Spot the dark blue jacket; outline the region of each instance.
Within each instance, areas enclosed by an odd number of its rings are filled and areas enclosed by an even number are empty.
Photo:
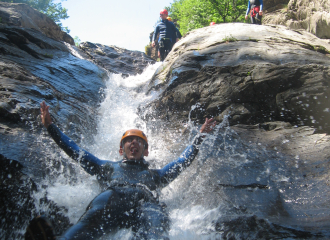
[[[247,12],[246,10],[246,14],[247,16],[250,12],[250,10],[252,5],[260,6],[260,11],[262,11],[263,7],[263,0],[254,0],[253,3],[250,3],[250,0],[248,2]]]
[[[141,161],[128,160],[124,159],[116,162],[115,161],[101,160],[90,153],[82,149],[68,137],[64,133],[60,131],[56,125],[51,124],[47,130],[56,143],[72,158],[78,162],[85,170],[87,172],[92,175],[98,175],[101,182],[108,187],[139,186],[143,185],[152,191],[167,185],[172,181],[185,169],[191,164],[198,152],[198,146],[202,141],[202,137],[196,136],[193,144],[187,147],[178,159],[168,164],[161,169],[148,169],[149,164],[145,160]]]
[[[154,34],[153,37],[153,41],[156,41],[156,38],[159,32],[159,37],[158,42],[159,42],[161,38],[170,38],[173,44],[174,43],[175,43],[177,37],[176,32],[176,28],[174,24],[166,19],[167,20],[161,20],[163,21],[159,22],[155,28]]]

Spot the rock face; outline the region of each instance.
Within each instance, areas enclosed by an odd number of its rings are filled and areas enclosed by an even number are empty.
[[[329,56],[330,44],[306,32],[293,32],[282,26],[259,26],[237,23],[231,23],[195,30],[175,45],[173,50],[153,77],[149,91],[160,88],[164,89],[161,98],[150,104],[156,117],[172,121],[179,118],[182,122],[186,119],[193,105],[197,104],[201,106],[194,109],[191,116],[200,120],[209,116],[214,116],[218,121],[222,121],[226,115],[230,116],[229,120],[231,125],[238,124],[254,124],[272,121],[286,121],[298,126],[307,125],[328,133],[330,129],[327,122],[329,115],[329,70]]]
[[[283,9],[287,5],[290,0],[268,0],[263,2],[264,6],[263,7],[264,11],[268,14],[275,11],[279,9]]]
[[[219,123],[219,130],[202,151],[199,161],[203,163],[197,166],[195,172],[183,175],[184,181],[177,191],[186,196],[190,194],[195,197],[177,200],[183,206],[189,208],[195,206],[191,202],[212,208],[217,208],[221,202],[226,206],[219,212],[220,218],[216,221],[216,229],[224,239],[238,237],[255,239],[268,238],[328,238],[330,222],[327,200],[330,196],[327,185],[330,172],[329,127],[328,122],[329,116],[330,72],[329,43],[303,30],[292,31],[283,26],[262,26],[238,23],[227,23],[192,31],[184,38],[178,42],[154,75],[148,87],[150,94],[159,91],[159,97],[146,106],[141,106],[141,115],[150,124],[159,122],[170,123],[161,125],[176,131],[190,132],[185,128],[189,119],[200,124],[208,117],[214,117]],[[285,226],[299,226],[299,230],[290,228]]]
[[[143,70],[147,65],[155,63],[155,61],[147,56],[146,54],[138,51],[131,51],[121,48],[114,46],[107,46],[100,44],[95,44],[88,42],[84,42],[86,43],[81,43],[79,47],[85,52],[94,63],[114,73],[120,73],[126,76],[130,75],[134,75],[137,73],[142,73]]]
[[[74,46],[72,38],[60,30],[58,26],[47,17],[24,4],[18,4],[0,3],[0,16],[2,20],[0,27],[0,149],[1,171],[1,179],[2,183],[0,188],[2,225],[0,231],[0,239],[21,239],[23,230],[31,218],[43,213],[33,207],[36,200],[42,205],[50,206],[47,215],[54,216],[53,222],[58,233],[67,227],[69,223],[69,218],[56,214],[63,211],[46,198],[34,199],[33,191],[42,189],[37,183],[50,172],[54,171],[60,162],[60,156],[53,156],[42,151],[43,140],[47,142],[43,137],[44,131],[39,122],[40,107],[39,102],[45,101],[50,105],[53,120],[71,137],[80,143],[82,133],[86,134],[87,141],[92,132],[96,131],[95,121],[97,117],[97,108],[101,100],[102,90],[105,86],[105,81],[108,77],[107,71],[126,74],[136,74],[143,71],[146,66],[154,61],[139,52],[98,45],[97,49],[108,54],[102,61],[94,51],[82,50]],[[18,208],[16,202],[22,203]],[[93,44],[87,42],[84,46]]]
[[[48,37],[58,41],[63,41],[68,43],[74,46],[74,41],[72,37],[66,33],[62,31],[60,27],[52,20],[47,16],[37,11],[31,7],[25,4],[13,4],[4,2],[0,2],[0,12],[1,24],[37,30],[42,33]]]
[[[330,0],[319,0],[315,1],[305,0],[291,0],[287,2],[287,6],[283,5],[274,5],[278,7],[269,7],[271,4],[267,2],[265,5],[270,8],[266,8],[267,11],[263,19],[263,24],[277,24],[283,25],[295,30],[300,29],[304,29],[312,33],[320,38],[329,39],[330,37]]]
[[[328,42],[302,30],[292,31],[283,26],[259,26],[237,23],[215,25],[193,31],[176,44],[147,87],[149,93],[160,92],[159,97],[146,106],[139,107],[146,121],[166,123],[155,130],[166,128],[171,138],[178,133],[170,130],[182,129],[188,118],[199,123],[206,117],[214,117],[225,126],[215,133],[213,142],[204,145],[200,152],[202,166],[190,166],[194,174],[189,172],[176,183],[180,192],[194,197],[180,198],[175,204],[191,207],[198,204],[219,209],[219,218],[212,222],[217,233],[227,234],[222,237],[246,236],[262,239],[266,231],[269,238],[329,238],[330,214],[328,200],[330,196],[328,189],[330,170],[329,126],[327,120],[329,116],[330,46]],[[139,73],[153,61],[141,53],[87,42],[77,48],[43,32],[41,23],[36,25],[24,16],[21,23],[14,25],[17,20],[9,15],[7,23],[0,26],[0,152],[2,185],[0,189],[2,221],[0,239],[22,239],[22,230],[34,215],[40,213],[34,206],[36,200],[49,207],[46,214],[55,215],[54,220],[59,234],[70,222],[65,216],[56,215],[61,210],[44,196],[37,198],[31,192],[49,187],[37,184],[39,180],[50,175],[57,177],[57,169],[65,167],[65,178],[76,181],[72,166],[66,162],[61,164],[62,155],[43,151],[45,147],[58,149],[42,128],[39,121],[39,103],[44,99],[51,107],[51,113],[55,123],[76,142],[89,141],[96,129],[97,111],[107,76],[106,71],[127,75]],[[284,222],[295,229],[283,227]],[[285,1],[273,1],[275,6]],[[220,209],[219,202],[224,203],[224,209]],[[186,131],[182,136],[187,139]],[[15,205],[18,199],[21,205]],[[180,144],[175,140],[173,145]]]

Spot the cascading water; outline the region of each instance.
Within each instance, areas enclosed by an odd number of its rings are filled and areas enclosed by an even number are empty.
[[[306,215],[321,217],[330,213],[325,198],[329,198],[330,193],[321,181],[307,184],[305,177],[299,171],[299,167],[303,164],[296,159],[295,163],[275,151],[266,151],[261,144],[257,146],[242,142],[234,131],[224,121],[206,138],[195,162],[172,183],[161,191],[160,200],[167,205],[171,221],[170,239],[221,239],[300,238],[318,236],[320,229],[315,225],[309,227],[306,219]],[[119,146],[119,140],[126,129],[138,128],[144,131],[148,136],[150,148],[150,155],[145,159],[151,163],[151,168],[159,168],[178,157],[181,151],[186,147],[198,128],[188,119],[181,129],[185,128],[189,131],[181,132],[175,128],[169,128],[169,122],[164,129],[162,123],[152,119],[146,122],[141,119],[138,113],[138,107],[157,97],[157,93],[150,95],[145,94],[144,87],[161,63],[147,67],[142,74],[123,79],[120,75],[110,74],[99,111],[97,133],[92,144],[82,141],[81,146],[101,159],[120,160],[118,152]],[[70,167],[57,167],[55,180],[45,180],[48,187],[36,194],[36,200],[45,195],[59,206],[64,206],[68,211],[62,213],[70,218],[71,223],[75,223],[84,212],[89,202],[102,191],[95,177],[90,176],[78,165],[61,152],[62,163],[66,161],[70,163]],[[128,239],[131,235],[130,230],[122,230],[115,235],[106,236],[102,239]],[[40,209],[47,208],[47,205],[39,205]],[[197,105],[192,108],[201,107]]]

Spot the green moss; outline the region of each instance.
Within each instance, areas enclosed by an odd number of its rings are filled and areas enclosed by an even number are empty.
[[[329,54],[330,52],[323,46],[321,46],[317,45],[319,46],[314,46],[314,50],[321,53],[325,54]]]
[[[51,58],[53,58],[53,54],[46,54],[48,53],[44,54],[44,57],[49,58],[53,59]]]
[[[224,38],[223,39],[224,42],[235,42],[239,40],[237,39],[231,35],[230,36],[230,37],[227,36]]]

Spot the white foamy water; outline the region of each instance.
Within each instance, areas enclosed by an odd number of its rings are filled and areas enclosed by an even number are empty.
[[[137,111],[139,106],[145,104],[156,97],[155,93],[150,95],[146,95],[144,89],[149,82],[154,73],[161,63],[157,63],[146,68],[142,74],[123,78],[118,74],[110,74],[104,90],[104,99],[99,108],[99,119],[97,127],[97,133],[94,137],[94,144],[82,146],[90,152],[101,159],[115,160],[120,160],[119,151],[119,141],[124,131],[133,128],[138,128],[142,130],[147,134],[150,147],[150,153],[146,160],[151,159],[157,159],[156,166],[161,167],[165,165],[167,161],[176,159],[179,156],[173,156],[170,149],[167,146],[161,131],[157,131],[157,135],[153,135],[152,131],[147,127],[145,122],[140,119]],[[52,200],[60,206],[65,206],[68,210],[67,215],[72,223],[76,223],[85,210],[91,200],[101,192],[100,188],[95,178],[83,172],[77,164],[76,169],[78,180],[73,184],[69,184],[61,177],[51,186],[47,188],[47,197]],[[188,208],[182,210],[177,208],[169,209],[169,214],[171,218],[171,224],[170,239],[200,239],[203,234],[199,222],[206,218],[215,218],[212,210],[205,209],[201,206],[197,206],[192,209]],[[177,196],[175,184],[171,184],[163,193],[161,197],[162,201],[169,202],[174,201]],[[123,229],[116,234],[103,237],[102,239],[129,239],[132,234],[129,230]],[[203,226],[203,229],[211,228],[211,226]]]
[[[258,146],[242,144],[235,132],[228,127],[227,119],[216,127],[214,134],[209,134],[204,141],[196,161],[187,169],[172,183],[161,191],[160,200],[166,203],[171,221],[170,240],[193,239],[221,239],[221,230],[215,228],[221,219],[235,219],[242,216],[248,218],[251,214],[267,219],[270,202],[276,202],[280,195],[286,208],[295,214],[303,217],[309,205],[313,204],[313,200],[306,200],[305,195],[316,195],[319,202],[323,204],[323,199],[328,199],[328,194],[317,189],[313,192],[306,188],[307,184],[299,184],[302,180],[295,164],[293,170],[287,171],[286,160],[264,151]],[[138,109],[157,97],[157,91],[147,96],[145,91],[154,73],[161,63],[157,63],[146,68],[142,74],[125,78],[115,74],[110,74],[103,92],[103,100],[98,111],[97,133],[92,144],[82,143],[82,147],[101,159],[116,161],[121,159],[118,152],[119,148],[119,142],[124,131],[133,128],[138,128],[144,131],[148,137],[149,145],[149,156],[145,159],[151,163],[151,168],[161,168],[168,162],[176,159],[189,142],[188,135],[197,128],[190,120],[190,115],[183,125],[181,130],[187,126],[189,134],[182,134],[178,129],[169,129],[156,119],[152,120],[147,123],[140,118]],[[62,152],[55,145],[56,153],[64,164],[51,174],[58,178],[45,181],[46,187],[37,192],[35,198],[40,199],[45,195],[59,206],[63,206],[69,211],[62,213],[69,217],[71,223],[76,223],[92,199],[102,191],[95,177],[88,174],[76,163]],[[124,229],[113,235],[104,236],[101,240],[116,239],[126,240],[133,236],[129,229]],[[230,230],[241,239],[246,239],[244,234],[255,234],[253,229]],[[243,187],[250,184],[267,185],[267,188],[249,187]],[[47,205],[36,204],[39,211],[46,211]],[[299,183],[298,187],[292,188],[291,182],[295,179]],[[191,110],[200,107],[197,103]],[[52,151],[47,144],[46,150]],[[70,163],[70,167],[62,167]],[[295,157],[295,162],[300,158]],[[53,165],[48,167],[53,170]]]

